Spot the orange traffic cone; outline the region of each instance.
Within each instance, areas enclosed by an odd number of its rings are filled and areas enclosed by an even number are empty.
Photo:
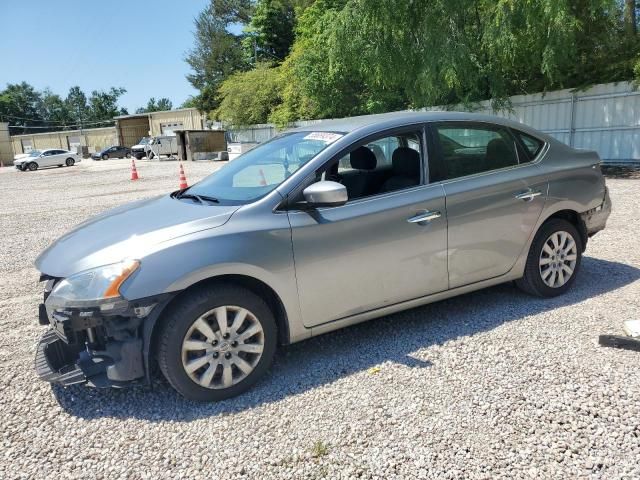
[[[179,189],[182,190],[188,188],[188,186],[187,182],[182,163],[180,161],[179,176],[179,182],[180,180]]]
[[[132,158],[131,171],[131,180],[138,180],[139,178],[135,164],[134,158],[133,160]]]
[[[262,169],[260,169],[259,172],[262,178],[260,184],[260,185],[264,186],[268,185],[267,184],[266,178]]]

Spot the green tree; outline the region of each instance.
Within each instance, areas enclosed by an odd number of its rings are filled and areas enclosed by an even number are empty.
[[[119,87],[120,88],[113,87],[106,91],[93,90],[88,101],[91,115],[91,119],[95,122],[100,121],[111,121],[115,116],[127,114],[126,109],[118,107],[118,100],[126,91],[126,89]]]
[[[90,108],[88,104],[86,95],[79,86],[71,87],[65,100],[65,103],[75,124],[79,126],[82,126],[88,122],[90,122],[92,118]]]
[[[270,113],[281,103],[280,94],[282,87],[280,83],[281,78],[277,68],[271,68],[271,64],[259,63],[254,70],[233,74],[222,83],[219,88],[219,106],[215,112],[216,118],[236,126],[263,123],[267,123]]]
[[[259,61],[282,62],[289,53],[294,40],[295,15],[294,6],[291,0],[258,0],[248,30],[248,34],[244,43],[250,57],[257,56]]]
[[[44,121],[54,129],[68,126],[74,124],[74,118],[68,104],[58,94],[54,94],[51,90],[45,89],[41,94],[40,113],[42,116]]]
[[[180,106],[179,108],[197,108],[197,106],[196,97],[192,96],[189,96]]]
[[[218,86],[227,78],[235,72],[246,70],[249,66],[246,61],[242,44],[243,35],[234,35],[228,29],[233,24],[249,24],[253,3],[249,0],[211,0],[207,8],[198,15],[195,20],[195,47],[187,54],[186,61],[194,72],[186,76],[188,80],[199,92],[198,96],[194,98],[194,103],[200,111],[208,112],[214,110],[218,106],[217,93]]]
[[[136,111],[137,114],[151,112],[171,110],[173,106],[171,101],[168,98],[164,97],[157,100],[152,96],[145,107],[138,108]]]
[[[15,127],[11,129],[11,133],[25,133],[32,130],[17,127],[37,126],[40,127],[44,126],[42,112],[42,96],[34,87],[24,81],[18,84],[7,84],[6,88],[0,92],[0,119],[8,122]]]
[[[632,54],[624,54],[619,42],[609,42],[620,17],[620,4],[614,0],[500,0],[429,0],[370,2],[359,0],[349,0],[340,12],[330,35],[330,61],[353,66],[372,91],[367,102],[378,101],[379,89],[401,95],[406,105],[414,107],[461,102],[469,102],[489,98],[497,99],[496,108],[507,95],[551,89],[596,81],[629,78]],[[620,59],[622,54],[627,65],[616,67],[613,73],[603,60],[600,65],[594,58]]]

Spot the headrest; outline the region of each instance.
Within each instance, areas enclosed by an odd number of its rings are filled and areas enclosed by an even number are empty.
[[[368,148],[364,146],[361,146],[354,150],[350,154],[350,163],[352,168],[360,170],[374,170],[377,165],[377,161],[375,156],[373,152]]]
[[[394,150],[392,157],[392,163],[394,175],[399,176],[403,176],[416,178],[420,178],[420,154],[415,150],[408,147],[399,147]]]

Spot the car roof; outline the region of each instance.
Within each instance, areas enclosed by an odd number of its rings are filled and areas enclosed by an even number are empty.
[[[328,131],[349,133],[365,127],[376,126],[383,128],[389,128],[416,123],[439,121],[462,121],[485,122],[508,126],[540,135],[541,133],[521,123],[500,117],[491,115],[463,112],[441,111],[401,111],[397,112],[350,117],[339,119],[322,120],[316,123],[296,128],[295,131]]]

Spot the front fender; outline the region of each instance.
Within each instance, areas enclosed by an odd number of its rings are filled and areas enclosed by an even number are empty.
[[[310,336],[301,320],[289,224],[286,215],[274,215],[268,223],[234,216],[234,220],[220,227],[195,233],[159,244],[140,260],[140,269],[121,286],[120,292],[126,299],[131,300],[162,294],[180,292],[201,281],[225,275],[240,275],[253,278],[269,286],[280,298],[288,319],[291,342]]]

